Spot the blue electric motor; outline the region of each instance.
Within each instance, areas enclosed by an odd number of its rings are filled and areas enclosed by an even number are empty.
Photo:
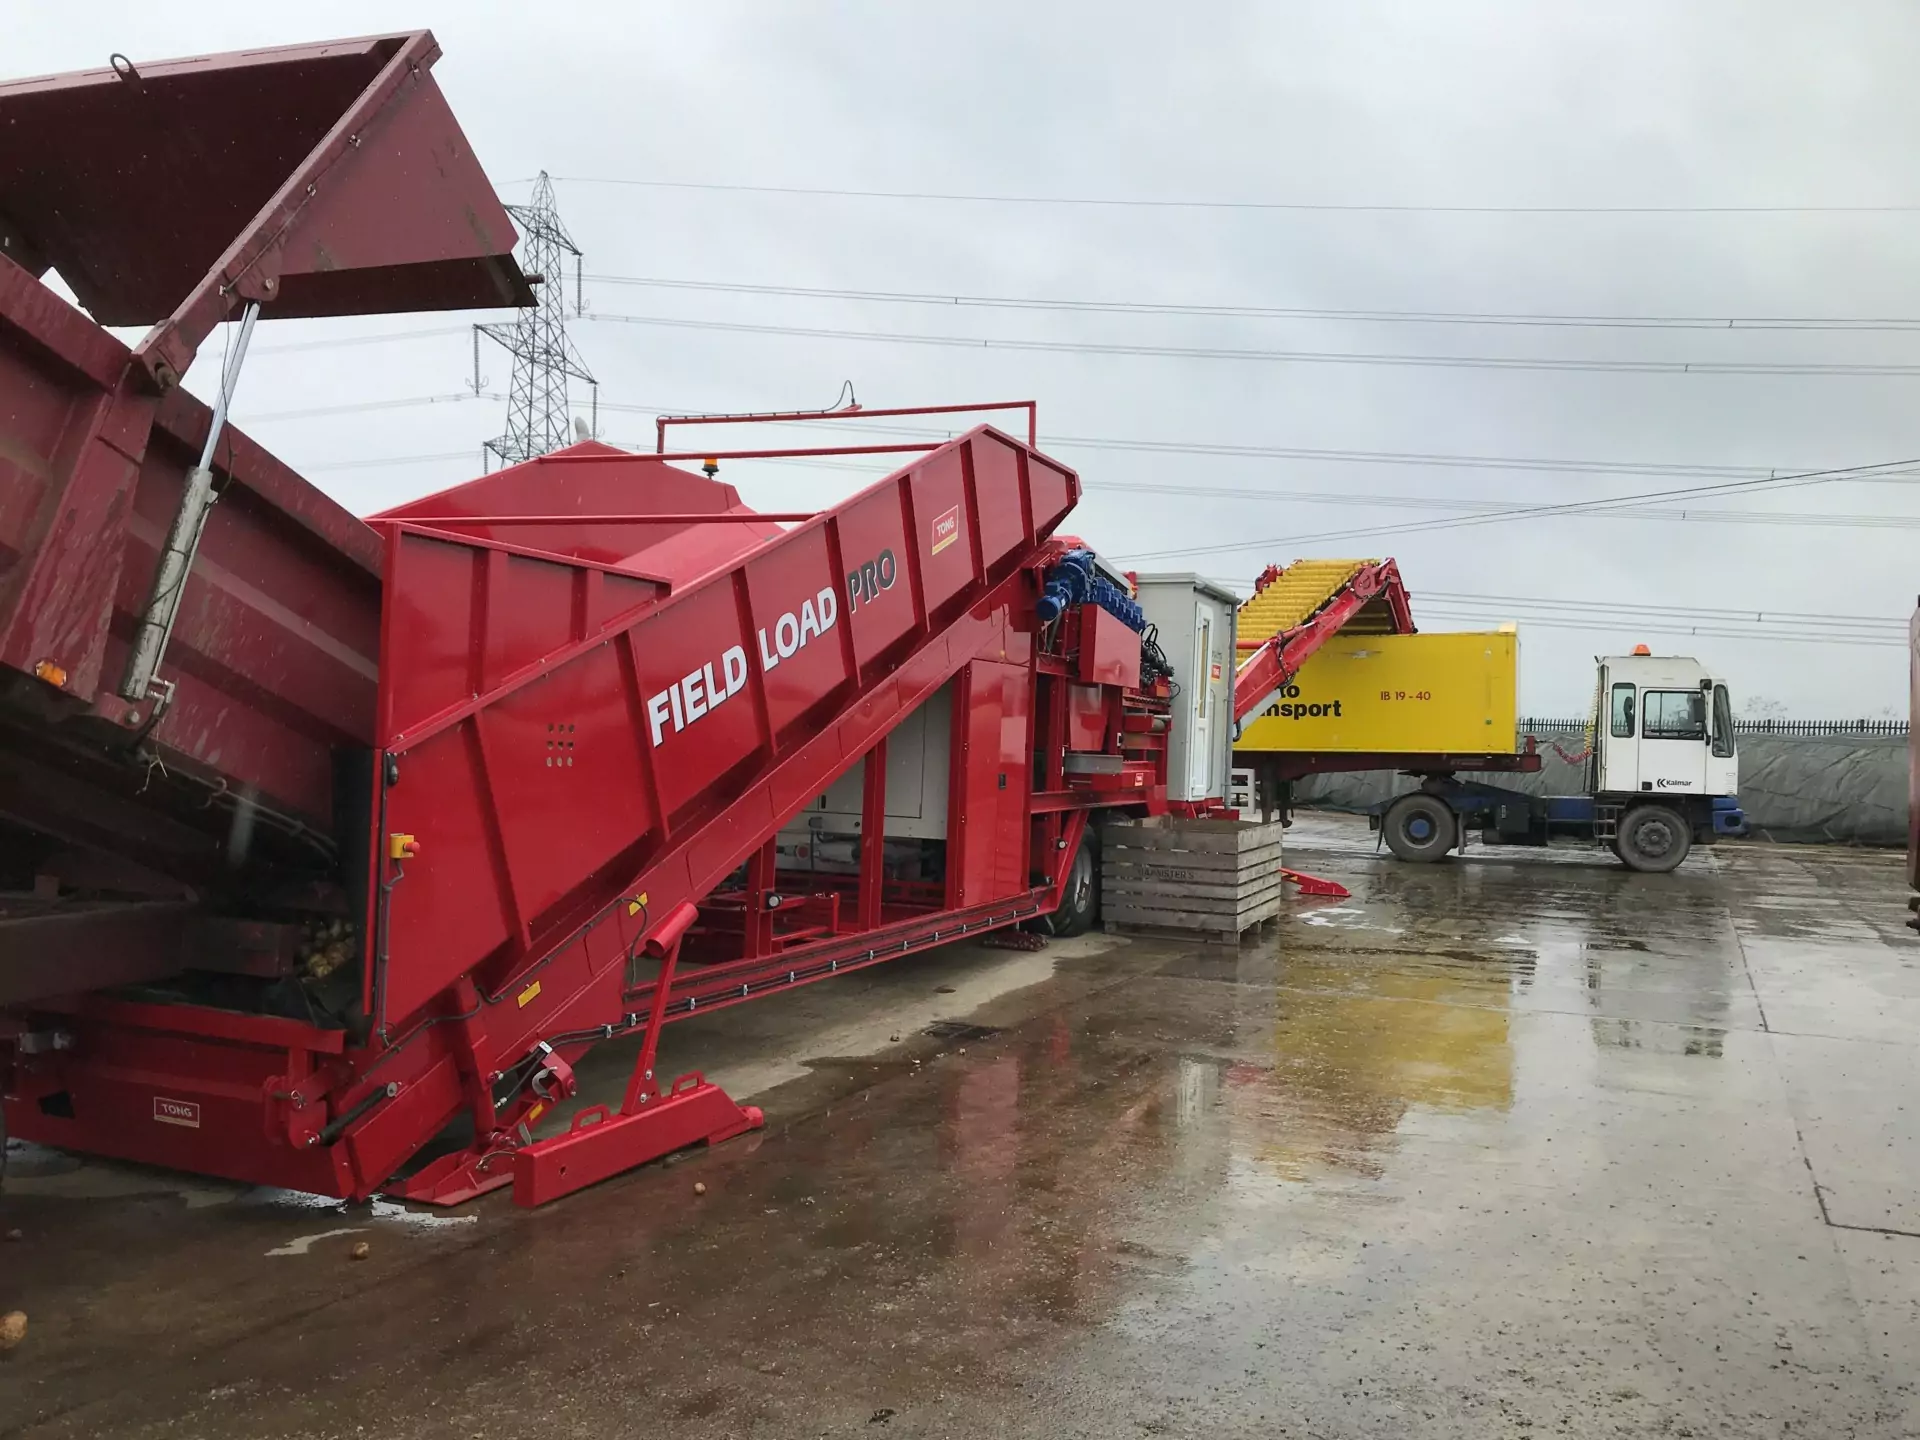
[[[1137,633],[1145,630],[1146,621],[1139,605],[1120,587],[1098,572],[1093,552],[1084,549],[1069,552],[1047,572],[1037,610],[1041,623],[1050,623],[1060,617],[1070,606],[1092,603],[1112,614]]]

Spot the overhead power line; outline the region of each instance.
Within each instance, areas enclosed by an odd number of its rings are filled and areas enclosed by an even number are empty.
[[[1905,641],[1847,637],[1821,633],[1764,633],[1651,619],[1623,621],[1613,623],[1504,613],[1497,618],[1531,627],[1617,635],[1624,631],[1755,642],[1797,643],[1872,648],[1905,649]],[[1497,617],[1468,610],[1449,610],[1437,607],[1420,609],[1416,618],[1487,624]]]
[[[1224,498],[1361,507],[1370,506],[1493,513],[1532,508],[1528,503],[1346,492],[1315,492],[1268,488],[1199,486],[1176,483],[1097,481],[1087,487],[1089,500],[1114,492],[1155,494],[1192,498]],[[1642,507],[1618,507],[1594,512],[1602,518],[1694,523],[1729,523],[1872,529],[1920,529],[1920,516],[1902,515]],[[373,469],[473,460],[476,450],[461,450],[313,462],[298,467],[304,472]],[[797,456],[789,463],[878,475],[891,472],[888,466],[826,458],[810,463]],[[615,440],[608,443],[642,452],[650,447],[644,443]],[[606,405],[609,410],[640,411],[644,407]],[[685,413],[645,407],[644,413]]]
[[[445,404],[456,404],[482,398],[469,391],[446,394],[356,402],[283,411],[253,413],[235,422],[247,426],[270,421],[313,418],[374,411],[389,410]]]
[[[1767,376],[1908,377],[1920,375],[1920,364],[1621,360],[1594,358],[1551,358],[1407,355],[1150,345],[1100,342],[946,336],[588,312],[585,320],[664,328],[936,347],[1244,362],[1636,374],[1705,374]]]
[[[461,460],[475,461],[482,447],[477,444],[465,450],[382,457],[366,457],[344,460],[311,462],[298,467],[302,473],[354,469],[375,469]]]
[[[1807,466],[1779,467],[1528,457],[1506,457],[1234,444],[1189,440],[1161,440],[1063,435],[1043,436],[1042,448],[1052,451],[1067,448],[1233,458],[1282,459],[1314,462],[1679,478],[1776,479],[1806,472]],[[836,431],[949,439],[960,429],[837,420]],[[663,407],[603,403],[603,408],[649,414],[702,414],[700,407]],[[1920,475],[1920,471],[1893,470],[1850,478],[1854,484],[1899,483]],[[770,424],[819,433],[819,425],[793,419]]]
[[[1902,332],[1920,330],[1920,317],[1828,317],[1664,315],[1617,315],[1431,311],[1039,298],[756,284],[588,273],[589,283],[673,290],[946,307],[1197,317],[1416,324],[1569,328],[1787,331]]]
[[[1516,608],[1551,614],[1562,613],[1577,616],[1608,616],[1630,624],[1652,619],[1753,627],[1783,627],[1801,630],[1830,629],[1867,633],[1879,638],[1905,635],[1909,617],[1777,610],[1764,607],[1688,606],[1682,604],[1579,599],[1558,599],[1542,596],[1435,591],[1422,588],[1412,593],[1418,611],[1427,611],[1437,601],[1441,607],[1468,607],[1506,610]]]
[[[1044,438],[1043,449],[1069,448],[1230,458],[1279,459],[1326,463],[1675,478],[1780,479],[1806,472],[1797,468],[1542,457],[1514,457],[1231,444],[1206,441],[1052,435]],[[295,410],[248,415],[243,423],[337,415],[362,411],[413,407],[501,396],[463,393],[360,402]],[[942,438],[958,433],[955,429],[840,421],[840,431]],[[720,413],[693,406],[621,403],[602,400],[599,408],[615,412],[651,415]],[[1895,469],[1838,477],[1843,482],[1864,484],[1906,483],[1920,471]],[[797,420],[771,423],[817,431],[819,426]]]
[[[1424,625],[1434,620],[1482,627],[1498,623],[1515,623],[1530,629],[1540,628],[1616,636],[1654,634],[1766,643],[1779,642],[1904,650],[1906,641],[1898,638],[1881,638],[1868,633],[1812,628],[1788,628],[1772,629],[1652,615],[1583,618],[1561,612],[1511,605],[1497,609],[1458,603],[1425,603],[1424,597],[1415,597],[1415,619]],[[1209,577],[1242,590],[1249,588],[1246,582],[1225,577]]]
[[[261,346],[251,347],[250,354],[295,352],[322,349],[356,347],[377,344],[410,342],[426,339],[468,334],[471,326],[436,327],[350,336],[326,337]]]
[[[1831,612],[1798,612],[1748,607],[1693,607],[1670,604],[1587,600],[1556,600],[1538,596],[1495,595],[1482,593],[1431,591],[1423,589],[1417,592],[1419,598],[1450,602],[1500,605],[1513,604],[1587,612],[1601,611],[1674,618],[1683,617],[1713,621],[1736,621],[1752,623],[1808,622],[1882,627],[1905,633],[1909,617],[1840,614]]]
[[[1880,464],[1792,474],[1775,478],[1737,481],[1589,500],[1529,506],[1503,513],[1474,515],[1434,521],[1363,528],[1135,553],[1130,558],[1136,560],[1158,559],[1251,550],[1264,551],[1313,543],[1458,528],[1475,525],[1579,514],[1641,501],[1826,483],[1867,473],[1884,473],[1920,465],[1920,459],[1913,458]]]
[[[1537,215],[1697,215],[1908,214],[1920,212],[1920,205],[1896,204],[1607,205],[1434,204],[1031,195],[696,182],[608,176],[556,176],[555,181],[568,184],[832,198],[899,200],[1031,206],[1381,214]],[[530,178],[502,184],[532,183]]]
[[[1904,620],[1797,612],[1743,611],[1685,606],[1551,600],[1537,597],[1472,595],[1421,591],[1414,596],[1416,621],[1447,620],[1478,625],[1515,621],[1528,626],[1613,634],[1621,632],[1675,634],[1756,641],[1858,645],[1880,648],[1904,648]],[[1244,578],[1214,576],[1215,581],[1243,591],[1250,588]]]
[[[1508,620],[1565,623],[1591,623],[1627,630],[1658,624],[1763,638],[1818,636],[1834,640],[1903,646],[1905,642],[1898,632],[1865,627],[1834,626],[1800,623],[1740,624],[1731,621],[1651,614],[1616,614],[1526,606],[1478,606],[1455,601],[1415,607],[1418,614],[1437,613],[1464,614],[1486,623]]]
[[[1313,492],[1297,490],[1098,480],[1087,482],[1088,499],[1115,492],[1156,494],[1187,498],[1213,498],[1343,506],[1356,508],[1379,507],[1499,514],[1532,509],[1530,502],[1479,500],[1466,498],[1386,495],[1354,492]],[[1790,512],[1717,508],[1689,509],[1670,507],[1624,506],[1593,512],[1599,517],[1677,523],[1723,523],[1897,530],[1920,529],[1920,515],[1857,513]]]
[[[1676,476],[1735,476],[1750,480],[1756,490],[1777,482],[1801,483],[1805,473],[1753,467],[1640,463],[1210,445],[1204,442],[1168,442],[1061,436],[1047,442],[1053,450],[1084,448],[1461,468],[1520,469],[1548,472]],[[1495,518],[1536,514],[1541,507],[1524,502],[1147,482],[1095,481],[1090,494],[1118,491],[1210,498],[1240,498],[1402,508],[1465,510]],[[1588,501],[1604,517],[1698,523],[1736,523],[1878,529],[1920,528],[1920,516],[1661,508],[1634,505],[1635,495]],[[261,413],[246,418],[246,424],[329,417],[360,412],[456,403],[476,398],[499,399],[499,395],[459,393]],[[468,458],[465,451],[315,463],[307,469],[374,468]],[[1910,483],[1920,470],[1895,466],[1863,472],[1811,472],[1832,477],[1828,483]],[[850,432],[941,437],[953,432],[925,427],[846,422],[837,428]],[[602,401],[600,407],[612,412],[653,415],[693,413],[693,408]],[[1653,493],[1674,498],[1715,491],[1710,485]],[[834,462],[829,468],[884,472],[882,468]],[[1339,533],[1330,538],[1383,533],[1368,530]]]

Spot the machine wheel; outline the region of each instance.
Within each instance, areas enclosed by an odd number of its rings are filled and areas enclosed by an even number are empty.
[[[1665,873],[1675,869],[1690,852],[1692,841],[1690,826],[1680,814],[1663,805],[1642,805],[1628,812],[1620,822],[1616,849],[1621,859],[1628,867],[1640,872]]]
[[[1427,863],[1443,859],[1456,844],[1459,824],[1450,806],[1437,796],[1417,792],[1400,797],[1388,808],[1382,819],[1383,834],[1388,848],[1401,860],[1417,863]]]
[[[1056,910],[1041,922],[1046,934],[1062,938],[1080,935],[1090,929],[1098,918],[1097,839],[1090,827],[1083,837],[1069,867],[1060,904]]]

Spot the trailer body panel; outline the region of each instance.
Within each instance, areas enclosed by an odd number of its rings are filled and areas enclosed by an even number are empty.
[[[1335,635],[1307,658],[1291,681],[1244,726],[1234,748],[1239,752],[1516,753],[1518,636],[1511,631]]]

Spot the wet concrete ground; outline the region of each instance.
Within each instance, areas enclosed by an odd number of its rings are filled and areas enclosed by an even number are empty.
[[[1920,939],[1907,930],[1898,857],[1817,849],[1724,847],[1665,877],[1633,875],[1585,853],[1481,851],[1434,868],[1376,859],[1363,828],[1309,816],[1294,830],[1290,863],[1347,881],[1352,901],[1296,901],[1276,932],[1236,952],[1094,936],[1030,955],[960,947],[673,1028],[668,1065],[696,1063],[768,1109],[764,1134],[627,1176],[537,1213],[495,1197],[448,1217],[358,1211],[20,1150],[2,1219],[25,1237],[0,1249],[0,1308],[29,1312],[29,1339],[0,1363],[0,1437],[932,1436],[1912,1436],[1920,1427]],[[593,1066],[593,1085],[618,1091],[618,1056]],[[926,1035],[938,1020],[982,1029]]]

